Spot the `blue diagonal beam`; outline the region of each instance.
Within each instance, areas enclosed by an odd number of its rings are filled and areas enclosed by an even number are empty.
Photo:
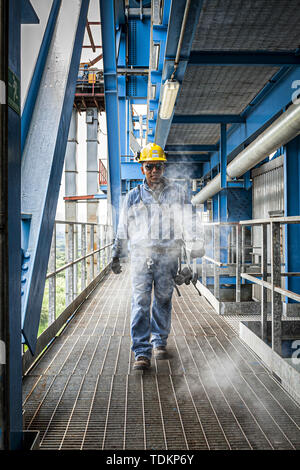
[[[59,10],[61,4],[61,0],[54,0],[51,9],[41,45],[31,81],[28,91],[22,115],[21,126],[21,152],[23,152],[24,147],[30,125],[30,123],[32,116],[41,81],[41,77],[43,73],[51,40],[52,38]]]
[[[89,0],[77,0],[71,2],[62,2],[55,28],[42,78],[34,112],[24,150],[21,173],[22,183],[22,214],[28,214],[31,218],[29,230],[24,236],[27,255],[23,267],[23,290],[22,303],[23,325],[23,337],[33,354],[35,350],[51,242],[63,167],[65,153],[74,99],[79,64],[89,4]],[[69,28],[65,27],[67,21]]]
[[[177,47],[180,35],[181,27],[185,9],[186,1],[184,0],[173,0],[172,2],[168,28],[166,49],[165,52],[165,57],[176,57]],[[192,0],[191,3],[187,20],[180,56],[185,58],[189,57],[196,28],[198,23],[203,1],[201,0]],[[172,122],[173,114],[170,119],[161,119],[159,116],[159,110],[158,108],[155,136],[155,141],[164,148],[167,140]],[[162,76],[162,86],[167,79],[171,78],[174,68],[174,61],[165,61],[164,64]],[[179,81],[180,85],[182,83],[187,65],[187,60],[184,61],[180,61],[174,78]],[[163,87],[161,87],[160,100],[161,101]],[[178,94],[180,94],[180,88]]]
[[[103,57],[104,79],[105,103],[107,126],[108,156],[109,175],[110,201],[112,206],[113,212],[112,216],[114,229],[116,230],[118,222],[121,191],[120,136],[119,123],[118,92],[117,64],[116,53],[115,22],[114,0],[99,0],[101,18],[102,20],[102,43]]]

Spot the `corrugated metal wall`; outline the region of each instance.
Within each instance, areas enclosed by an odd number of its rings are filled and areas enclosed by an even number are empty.
[[[282,211],[282,216],[284,213],[284,171],[283,167],[284,159],[283,155],[266,163],[257,169],[252,171],[253,187],[253,209],[253,219],[261,219],[270,217],[270,212],[277,211]],[[254,227],[253,234],[253,247],[261,247],[261,227]],[[260,300],[260,291],[262,289],[258,286],[253,286],[253,297]],[[257,248],[254,248],[254,262],[260,262],[260,256],[261,250]],[[270,261],[270,234],[268,230],[268,264]],[[282,257],[284,252],[283,252],[284,240],[281,241],[282,251]]]

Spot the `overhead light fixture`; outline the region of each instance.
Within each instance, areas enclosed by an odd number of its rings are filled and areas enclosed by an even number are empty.
[[[178,92],[180,85],[179,81],[173,80],[166,80],[166,81],[163,86],[163,91],[160,109],[159,115],[161,119],[170,119],[173,112],[174,107]]]

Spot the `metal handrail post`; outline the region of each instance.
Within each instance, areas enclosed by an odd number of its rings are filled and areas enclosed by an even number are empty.
[[[48,327],[55,321],[56,317],[56,275],[49,279],[49,302],[48,323]],[[56,271],[56,223],[54,225],[51,248],[50,252],[49,265],[49,269],[54,272]]]
[[[266,342],[267,339],[267,288],[262,285],[261,288],[261,339]],[[267,282],[267,224],[262,224],[262,243],[261,262],[261,266],[262,280]]]
[[[93,251],[95,247],[94,246],[94,228],[93,224],[90,228],[90,245],[91,251]],[[94,253],[91,257],[90,264],[90,280],[91,282],[94,278]]]
[[[73,300],[73,266],[71,266],[67,269],[66,278],[66,306],[68,306]],[[74,246],[73,241],[74,225],[72,224],[67,224],[67,238],[68,242],[67,249],[67,262],[69,263],[74,261]]]
[[[97,248],[99,251],[101,246],[100,237],[100,227],[99,224],[96,228],[96,234],[97,244]],[[97,274],[99,273],[101,269],[100,264],[101,264],[100,261],[101,256],[100,251],[97,254]]]
[[[87,249],[86,242],[86,226],[87,225],[83,224],[81,226],[81,256],[85,256],[86,254]],[[84,258],[81,262],[81,290],[84,290],[86,286],[86,258]]]
[[[216,224],[213,228],[214,232],[214,259],[218,262],[220,262],[220,226]],[[214,264],[214,295],[218,300],[220,297],[220,281],[219,266],[216,264]]]
[[[77,258],[78,254],[78,227],[75,223],[73,226],[73,257],[72,261]],[[78,265],[74,263],[73,270],[73,300],[77,297],[78,293]]]
[[[236,302],[239,303],[241,302],[241,261],[242,243],[241,230],[241,226],[237,224],[236,229]]]
[[[100,225],[100,247],[103,248],[101,247],[105,246],[105,229],[104,225]],[[100,260],[101,258],[101,268],[102,270],[105,265],[105,253],[103,249],[101,252]]]
[[[207,267],[206,260],[203,256],[202,261],[202,283],[206,288],[207,284]],[[203,237],[204,245],[205,247],[206,245],[206,227],[204,227]]]
[[[281,355],[282,349],[281,343],[282,333],[282,309],[281,294],[280,294],[274,290],[274,287],[281,287],[281,261],[280,238],[280,222],[271,222],[271,282],[272,286],[271,295],[271,302],[272,324],[272,349],[276,352]]]

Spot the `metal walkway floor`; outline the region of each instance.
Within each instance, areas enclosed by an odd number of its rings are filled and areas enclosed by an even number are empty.
[[[130,350],[130,279],[125,270],[119,277],[111,274],[104,279],[87,300],[65,330],[39,362],[24,379],[24,415],[25,429],[40,431],[41,449],[147,449],[151,450],[242,449],[300,449],[300,408],[238,336],[234,328],[214,311],[206,300],[200,298],[192,286],[181,287],[182,297],[173,296],[172,331],[168,343],[170,360],[152,361],[152,369],[142,372],[132,370],[133,356]]]

